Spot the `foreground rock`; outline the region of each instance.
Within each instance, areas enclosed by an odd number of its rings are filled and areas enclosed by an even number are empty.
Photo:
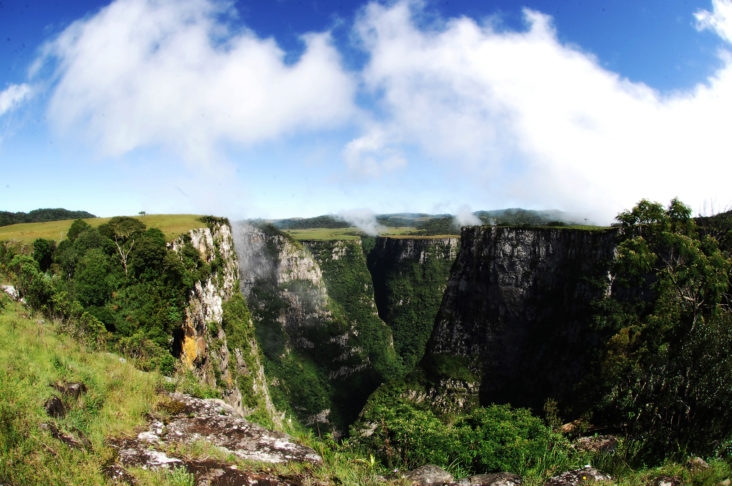
[[[544,486],[569,486],[582,485],[590,483],[595,483],[608,482],[612,480],[611,477],[602,473],[596,469],[590,466],[586,466],[583,468],[566,472],[557,476],[552,477],[546,482]]]
[[[263,474],[240,471],[233,465],[211,460],[199,461],[173,456],[169,451],[176,449],[170,445],[198,441],[206,442],[228,454],[232,454],[242,459],[269,463],[296,462],[322,463],[322,458],[313,450],[295,443],[290,437],[283,433],[271,431],[243,419],[236,413],[235,409],[221,400],[195,398],[177,393],[169,395],[168,400],[162,403],[161,409],[166,412],[166,418],[152,418],[147,429],[131,438],[112,438],[108,443],[118,451],[118,459],[123,467],[137,466],[147,469],[175,468],[183,467],[196,476],[197,484],[242,484],[231,480],[237,481],[256,476],[265,481]],[[267,478],[265,484],[281,484],[277,478]],[[296,480],[289,479],[286,484],[298,484]]]

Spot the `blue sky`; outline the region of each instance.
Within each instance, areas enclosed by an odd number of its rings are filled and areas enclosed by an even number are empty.
[[[464,213],[474,210],[513,207],[562,210],[601,224],[606,222],[644,197],[665,203],[678,196],[698,215],[732,209],[732,136],[732,0],[561,0],[491,1],[441,0],[373,2],[275,0],[250,2],[208,0],[0,1],[0,210],[26,211],[47,206],[89,211],[101,216],[146,213],[206,213],[238,218],[276,218],[334,213],[346,216],[407,211]]]

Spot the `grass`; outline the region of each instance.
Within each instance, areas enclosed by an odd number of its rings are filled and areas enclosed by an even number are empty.
[[[155,391],[160,379],[158,375],[141,372],[111,353],[91,352],[68,336],[57,334],[51,322],[30,316],[20,304],[12,302],[3,293],[0,297],[0,361],[0,428],[0,484],[105,484],[101,468],[114,457],[114,451],[104,444],[106,437],[132,433],[136,427],[145,424],[144,415],[152,409],[157,398]],[[88,390],[78,398],[63,397],[68,413],[62,418],[52,418],[47,415],[43,404],[53,395],[61,396],[50,385],[55,382],[83,382]],[[48,429],[49,422],[61,431],[88,439],[90,447],[75,449],[52,437]]]
[[[295,229],[284,230],[289,236],[298,241],[321,241],[344,240],[357,240],[366,234],[354,226],[347,228],[317,228]],[[398,238],[421,239],[435,239],[459,236],[458,234],[452,235],[418,235],[416,227],[387,227],[380,231],[379,236]]]
[[[22,223],[0,227],[0,240],[15,241],[25,244],[29,244],[39,237],[59,242],[65,238],[73,220],[58,221],[31,223]],[[149,228],[159,228],[165,235],[167,240],[172,240],[194,228],[204,227],[205,225],[200,219],[201,215],[177,214],[170,215],[155,215],[133,216],[145,224]],[[107,222],[112,218],[90,218],[84,220],[95,228]]]

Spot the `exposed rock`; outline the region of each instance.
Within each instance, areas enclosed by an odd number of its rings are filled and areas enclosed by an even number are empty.
[[[201,382],[221,390],[224,400],[242,415],[247,416],[258,411],[256,407],[252,408],[244,404],[243,395],[257,397],[253,402],[261,405],[275,424],[281,425],[282,417],[276,411],[272,402],[261,362],[259,346],[253,338],[245,342],[246,349],[235,348],[230,350],[226,333],[223,328],[223,303],[240,290],[237,284],[239,277],[239,263],[230,226],[223,222],[210,222],[208,227],[195,229],[172,243],[172,249],[179,251],[189,241],[207,263],[219,262],[215,267],[216,271],[205,281],[196,282],[189,296],[185,319],[177,334],[175,347],[180,356],[182,364],[194,373]],[[247,389],[239,390],[240,382],[247,382]]]
[[[60,418],[65,416],[67,412],[66,407],[63,402],[58,396],[55,395],[46,400],[44,404],[44,408],[47,414],[48,415],[55,418]]]
[[[120,466],[115,464],[105,466],[102,470],[104,476],[110,480],[112,484],[117,484],[136,485],[137,483],[134,477],[127,472],[124,468]]]
[[[661,476],[654,479],[652,483],[651,482],[652,486],[680,486],[684,483],[681,478],[670,476]]]
[[[468,478],[462,479],[455,483],[458,486],[518,486],[522,484],[522,477],[512,473],[502,472],[500,473],[484,474],[472,476]]]
[[[703,459],[699,457],[692,457],[686,462],[686,466],[690,471],[695,472],[705,470],[710,468],[709,464]]]
[[[588,465],[583,468],[563,473],[557,476],[552,477],[548,481],[544,483],[544,486],[575,486],[605,481],[612,481],[611,477],[602,473],[596,469]]]
[[[61,382],[59,381],[50,385],[52,387],[58,391],[65,396],[72,398],[77,399],[83,394],[87,392],[87,388],[85,384],[81,382]]]
[[[563,400],[576,402],[576,384],[581,380],[594,353],[593,344],[599,340],[591,325],[595,310],[591,303],[605,296],[610,286],[609,265],[615,254],[615,230],[593,231],[568,229],[485,227],[463,227],[459,253],[452,270],[422,364],[430,376],[442,369],[458,370],[459,374],[446,377],[472,376],[476,385],[475,394],[481,404],[494,402],[541,409],[547,396],[554,396],[561,404]],[[440,366],[447,361],[451,366]]]
[[[600,436],[580,437],[574,443],[575,448],[581,451],[591,452],[595,453],[599,452],[610,453],[614,451],[618,444],[618,441],[617,437],[606,435],[598,435]]]
[[[434,465],[426,465],[407,472],[402,475],[411,485],[418,486],[429,486],[438,485],[440,486],[452,483],[454,479],[453,476],[443,469]]]
[[[285,434],[271,431],[247,421],[239,416],[235,409],[221,400],[213,399],[200,399],[177,393],[170,395],[170,400],[163,407],[170,415],[165,421],[151,419],[148,429],[131,438],[127,437],[109,439],[109,444],[117,450],[119,459],[123,466],[137,466],[149,469],[167,468],[188,465],[183,458],[171,457],[168,452],[172,443],[188,443],[201,440],[243,459],[272,463],[295,461],[301,462],[322,463],[322,458],[311,449],[295,443]],[[223,470],[222,475],[229,476],[233,474]],[[227,484],[218,482],[210,482],[210,484]],[[258,484],[280,484],[278,483],[254,483]],[[229,467],[222,464],[221,468]]]
[[[92,446],[88,438],[78,429],[74,429],[72,433],[61,431],[54,422],[48,422],[41,424],[41,428],[49,431],[52,437],[62,442],[68,446],[80,450],[90,450]]]
[[[0,290],[1,290],[11,297],[12,299],[16,301],[20,300],[20,295],[16,288],[14,286],[10,285],[0,285]]]
[[[294,461],[319,463],[323,460],[311,449],[296,444],[284,433],[271,431],[238,417],[234,409],[222,401],[213,399],[199,399],[177,393],[172,395],[172,399],[183,403],[184,407],[180,413],[170,418],[162,435],[164,439],[171,441],[189,441],[201,438],[227,450],[243,459],[274,463]]]
[[[307,477],[298,475],[278,476],[263,472],[243,471],[230,464],[213,460],[188,461],[184,463],[187,470],[195,476],[196,486],[233,486],[246,485],[269,486],[325,486]]]

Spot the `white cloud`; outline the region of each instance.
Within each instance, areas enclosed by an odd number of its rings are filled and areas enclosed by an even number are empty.
[[[75,22],[46,47],[41,63],[56,60],[57,78],[48,110],[50,120],[62,132],[81,131],[106,156],[118,156],[142,147],[161,146],[183,154],[190,161],[201,164],[216,156],[218,144],[232,142],[245,145],[273,139],[296,131],[328,128],[348,120],[353,114],[354,79],[341,68],[339,55],[327,34],[307,34],[302,37],[305,48],[300,58],[292,64],[285,62],[285,54],[272,39],[263,39],[246,30],[232,32],[226,16],[234,15],[229,3],[216,0],[117,0],[91,17]]]
[[[395,145],[387,142],[386,135],[383,130],[377,128],[351,141],[346,145],[343,155],[349,170],[353,175],[377,178],[386,173],[406,167],[407,161],[399,152]]]
[[[694,15],[696,19],[696,25],[699,30],[712,30],[728,43],[732,43],[732,2],[728,0],[712,0],[712,11],[702,10],[697,11]]]
[[[24,83],[25,84],[11,84],[4,90],[0,92],[0,117],[15,109],[30,98],[32,94],[32,90],[29,85]]]
[[[385,140],[418,145],[424,152],[463,173],[465,180],[499,191],[493,199],[518,201],[525,207],[555,208],[587,214],[604,223],[643,197],[667,202],[676,195],[696,209],[707,200],[730,200],[728,182],[732,177],[732,154],[726,133],[732,122],[732,66],[728,63],[711,79],[688,92],[663,95],[643,84],[633,83],[603,68],[594,57],[558,41],[550,17],[525,9],[526,31],[499,31],[468,18],[449,19],[440,29],[420,27],[414,19],[421,7],[419,3],[403,1],[387,7],[373,3],[365,7],[355,27],[370,60],[363,73],[364,85],[377,97],[386,116],[379,128]],[[714,18],[720,20],[729,3],[716,0]],[[387,151],[395,147],[374,145],[371,156],[377,158],[379,149]],[[720,32],[721,20],[713,25]]]
[[[386,229],[377,222],[375,213],[369,209],[353,209],[351,210],[342,211],[339,215],[342,219],[355,226],[368,235],[375,236]]]
[[[455,222],[457,227],[483,225],[482,221],[473,213],[469,206],[463,204],[458,210],[455,216]]]

